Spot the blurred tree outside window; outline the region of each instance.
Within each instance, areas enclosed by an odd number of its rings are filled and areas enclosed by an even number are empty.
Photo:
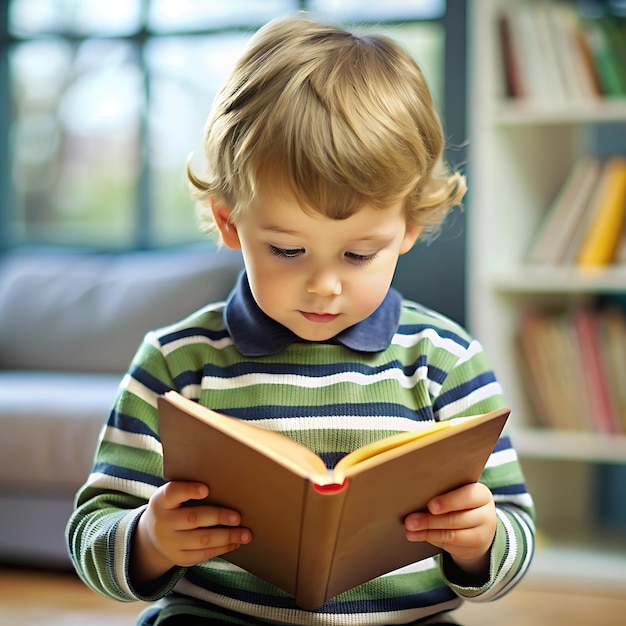
[[[203,237],[195,225],[194,208],[185,183],[185,163],[192,152],[194,167],[201,167],[203,127],[216,92],[257,27],[273,17],[304,9],[329,20],[387,34],[399,40],[421,64],[443,116],[444,29],[441,21],[445,13],[445,0],[388,0],[384,3],[354,0],[10,0],[0,21],[0,36],[3,54],[0,70],[0,90],[8,102],[0,108],[0,125],[6,126],[6,145],[0,148],[0,179],[10,186],[0,196],[0,245],[51,244],[115,249],[163,246],[195,241]]]

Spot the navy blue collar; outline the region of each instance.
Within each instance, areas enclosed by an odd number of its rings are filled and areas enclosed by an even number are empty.
[[[240,276],[234,289],[228,297],[224,313],[225,323],[237,349],[245,356],[254,357],[267,356],[278,353],[294,342],[306,342],[291,331],[265,314],[258,306],[252,295],[245,271]],[[380,352],[388,348],[398,328],[401,305],[401,295],[395,290],[391,288],[380,306],[366,319],[346,329],[325,343],[340,344],[355,351],[364,352]]]

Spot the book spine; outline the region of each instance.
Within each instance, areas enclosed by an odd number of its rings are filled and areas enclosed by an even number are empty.
[[[309,610],[316,609],[326,601],[329,577],[334,557],[339,525],[347,494],[348,484],[344,484],[341,489],[320,489],[311,481],[305,494],[304,502],[295,599],[299,607]]]
[[[591,309],[582,308],[574,312],[572,321],[578,337],[582,359],[582,369],[585,373],[585,379],[593,404],[592,409],[598,432],[610,434],[615,434],[619,432],[619,421],[613,398],[610,391],[608,378],[603,358],[597,322],[596,315]]]
[[[626,216],[626,159],[619,157],[614,157],[607,162],[607,168],[605,186],[600,196],[591,222],[578,254],[577,263],[581,266],[602,266],[610,263],[613,259]]]
[[[616,60],[604,26],[599,20],[591,19],[583,19],[583,31],[595,67],[597,72],[603,96],[612,97],[622,95],[622,83],[620,75],[620,70],[616,65]]]
[[[510,16],[504,13],[499,16],[497,24],[502,60],[502,67],[505,86],[506,97],[518,99],[523,98],[525,94],[521,79],[519,64],[519,59],[514,48]]]

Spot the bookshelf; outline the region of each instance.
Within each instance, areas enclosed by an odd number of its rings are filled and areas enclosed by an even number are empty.
[[[525,307],[574,307],[592,302],[601,294],[626,295],[626,264],[584,270],[574,267],[529,265],[524,260],[540,219],[578,157],[596,150],[598,129],[608,126],[626,130],[626,97],[565,99],[553,98],[512,99],[506,95],[497,20],[503,8],[517,10],[528,0],[470,0],[468,41],[470,48],[468,111],[469,144],[468,247],[468,326],[488,352],[512,410],[511,424],[513,440],[522,460],[527,479],[538,508],[539,549],[529,575],[537,579],[626,591],[626,529],[611,536],[599,529],[594,514],[597,464],[626,464],[626,436],[584,432],[570,432],[539,428],[522,381],[515,352],[515,338]],[[620,492],[626,499],[626,481]]]

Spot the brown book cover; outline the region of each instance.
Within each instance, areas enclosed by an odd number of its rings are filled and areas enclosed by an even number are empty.
[[[242,525],[252,530],[253,540],[222,557],[290,593],[300,607],[312,610],[338,594],[378,576],[438,553],[439,549],[427,543],[411,543],[405,539],[404,518],[409,513],[426,509],[427,502],[433,497],[478,480],[509,415],[508,409],[428,425],[427,430],[396,434],[361,448],[344,457],[331,472],[314,452],[280,433],[269,431],[243,420],[221,415],[172,391],[159,398],[159,427],[163,447],[164,475],[167,480],[192,480],[206,483],[211,490],[207,502],[235,509],[242,515]]]

